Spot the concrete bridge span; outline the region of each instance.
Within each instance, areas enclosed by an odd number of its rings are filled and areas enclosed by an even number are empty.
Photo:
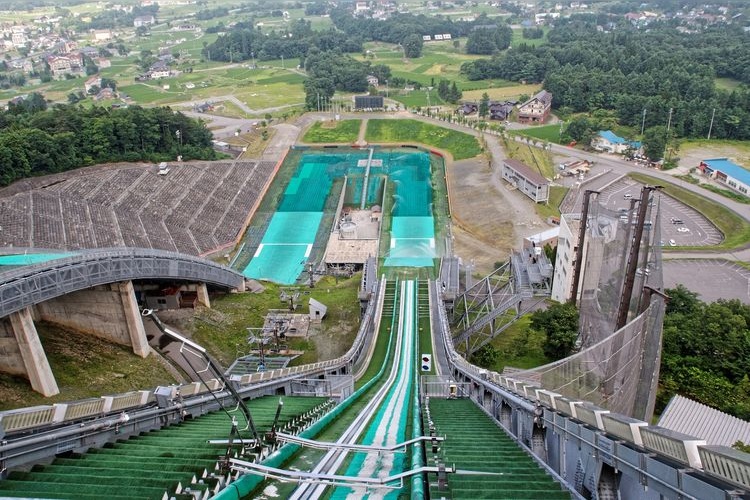
[[[206,284],[244,292],[244,276],[226,267],[202,258],[153,249],[117,248],[81,251],[65,257],[15,268],[0,273],[0,371],[26,377],[30,380],[33,389],[47,396],[57,394],[59,390],[34,324],[34,320],[41,319],[76,329],[114,343],[131,346],[135,354],[145,358],[151,352],[141,317],[132,280],[161,280],[180,281],[193,284],[199,302],[209,306]]]
[[[230,289],[244,290],[244,277],[239,273],[227,267],[199,257],[152,249],[130,248],[112,248],[81,251],[64,258],[21,267],[0,273],[0,317],[5,317],[26,307],[73,292],[86,289],[94,286],[139,279],[170,279],[206,283]]]

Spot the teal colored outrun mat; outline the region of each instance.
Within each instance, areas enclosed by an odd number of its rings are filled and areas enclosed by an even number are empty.
[[[29,254],[3,255],[0,256],[0,266],[21,266],[34,264],[64,258],[73,255],[72,253],[31,253]]]
[[[295,283],[309,259],[324,213],[324,208],[335,179],[347,175],[356,193],[362,193],[364,176],[369,150],[356,151],[311,151],[303,154],[295,172],[288,184],[258,248],[249,263],[242,272],[246,277],[271,281],[286,285]],[[378,193],[382,192],[382,176],[387,175],[393,191],[391,246],[385,258],[385,266],[431,267],[436,257],[429,154],[421,151],[389,150],[376,150],[370,172],[370,183],[365,191],[365,205],[379,204]],[[361,200],[361,194],[355,194],[356,202]]]

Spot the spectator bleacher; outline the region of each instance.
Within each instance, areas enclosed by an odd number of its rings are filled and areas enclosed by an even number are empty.
[[[276,164],[268,161],[220,161],[170,164],[168,175],[159,175],[156,165],[122,164],[86,168],[39,178],[26,179],[0,191],[0,246],[31,247],[67,250],[124,246],[146,247],[199,255],[211,253],[233,242],[242,234],[247,217],[272,175]]]

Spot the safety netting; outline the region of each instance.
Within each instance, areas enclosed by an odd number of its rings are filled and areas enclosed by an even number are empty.
[[[626,209],[611,209],[592,200],[590,206],[583,251],[585,264],[581,281],[579,339],[580,351],[576,354],[548,365],[512,374],[514,378],[531,381],[547,389],[575,399],[590,401],[609,410],[647,420],[652,415],[659,370],[660,350],[665,302],[661,295],[663,284],[659,214],[659,193],[643,190],[643,202],[648,204],[640,243],[637,237],[637,203]],[[629,294],[625,283],[631,247],[638,244],[634,282]],[[627,322],[620,328],[616,329],[619,307],[627,308]]]

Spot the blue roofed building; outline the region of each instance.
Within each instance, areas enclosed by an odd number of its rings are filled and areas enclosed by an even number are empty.
[[[610,130],[599,131],[596,137],[593,138],[591,144],[592,148],[598,151],[620,154],[625,153],[628,149],[632,149],[636,151],[640,151],[642,144],[638,141],[630,141],[618,136]]]
[[[730,188],[743,194],[747,195],[750,188],[750,171],[736,164],[727,158],[703,159],[698,168],[703,174],[721,183],[726,185]]]

